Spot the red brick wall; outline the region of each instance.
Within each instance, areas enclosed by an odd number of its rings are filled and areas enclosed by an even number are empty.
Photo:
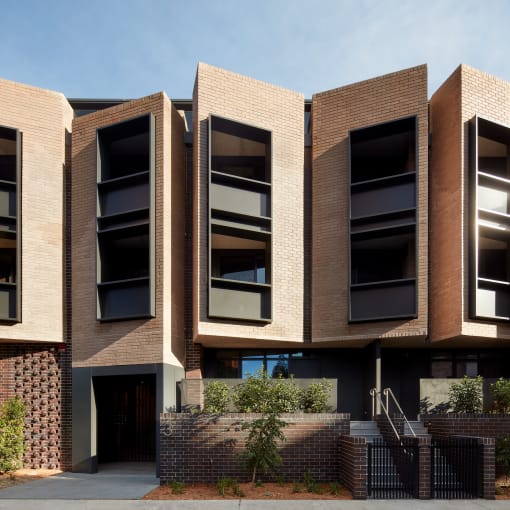
[[[216,482],[223,476],[233,477],[241,481],[249,481],[249,474],[238,455],[243,451],[247,431],[242,429],[242,422],[261,416],[254,414],[231,414],[219,415],[197,414],[172,414],[161,414],[161,458],[160,475],[162,484],[172,480],[187,482]],[[349,414],[290,414],[281,416],[288,424],[284,430],[286,441],[281,444],[280,451],[283,461],[278,471],[288,481],[301,480],[307,469],[318,481],[339,481],[338,445],[340,436],[349,432]],[[260,476],[264,480],[268,477]]]
[[[69,469],[71,462],[71,412],[70,353],[66,351],[58,351],[58,344],[52,345],[24,344],[0,344],[0,404],[16,395],[21,395],[29,407],[25,424],[25,445],[24,466],[31,468],[52,468]]]

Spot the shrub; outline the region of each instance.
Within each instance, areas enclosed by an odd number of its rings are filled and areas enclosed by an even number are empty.
[[[214,381],[206,385],[204,392],[204,411],[210,413],[226,413],[230,399],[230,393],[227,384],[221,381]]]
[[[501,413],[510,413],[510,380],[501,378],[494,383],[490,385],[490,390],[494,400],[493,406],[495,411]]]
[[[303,481],[306,491],[310,493],[318,494],[322,494],[322,489],[320,484],[316,481],[311,473],[307,470],[304,474]]]
[[[286,412],[293,412],[299,409],[301,391],[294,382],[293,378],[287,379],[280,378],[276,379],[270,379],[265,371],[260,370],[254,375],[249,375],[245,381],[235,387],[232,399],[236,410],[240,412],[267,413],[274,413],[278,414]]]
[[[305,413],[319,413],[331,411],[328,401],[333,387],[332,383],[324,379],[323,381],[317,383],[313,383],[307,388],[302,391],[300,407]]]
[[[219,495],[224,498],[230,488],[232,494],[238,497],[244,497],[244,493],[243,493],[237,480],[227,477],[223,477],[217,482],[216,487]]]
[[[496,464],[500,465],[504,470],[505,475],[507,478],[510,477],[510,435],[505,435],[497,438],[496,443]]]
[[[449,399],[450,405],[454,412],[459,413],[481,413],[483,408],[482,401],[482,390],[483,378],[479,376],[472,378],[465,376],[459,383],[454,383],[450,386],[449,395]]]
[[[21,397],[17,396],[5,402],[0,411],[0,472],[3,473],[13,471],[22,467],[22,460],[24,449],[24,419],[27,411],[25,403]]]
[[[177,481],[171,481],[167,484],[173,493],[171,494],[180,495],[184,493],[185,485],[183,482]]]

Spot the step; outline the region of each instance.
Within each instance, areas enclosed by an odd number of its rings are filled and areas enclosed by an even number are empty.
[[[425,437],[430,437],[428,430],[421,421],[410,421],[409,423],[411,426],[416,436]],[[404,435],[412,435],[408,424],[404,422]]]
[[[360,435],[365,432],[371,434],[369,433],[375,433],[379,434],[379,429],[377,423],[374,421],[350,421],[350,431],[352,435]]]

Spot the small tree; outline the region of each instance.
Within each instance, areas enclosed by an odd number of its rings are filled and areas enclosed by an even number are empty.
[[[454,412],[459,413],[481,413],[483,408],[482,399],[483,393],[482,391],[483,379],[480,375],[473,379],[465,375],[459,383],[452,383],[449,390],[449,403]]]
[[[282,429],[287,423],[280,419],[280,414],[298,406],[299,400],[299,391],[292,379],[286,380],[280,378],[275,380],[269,379],[265,371],[260,370],[254,375],[248,376],[246,380],[235,388],[233,402],[238,411],[260,413],[261,417],[243,424],[243,429],[249,430],[246,442],[246,449],[243,455],[248,469],[251,473],[252,480],[254,484],[258,472],[275,472],[282,461],[278,451],[277,441],[285,441]]]
[[[252,483],[255,483],[258,471],[265,472],[275,472],[277,467],[281,464],[282,460],[277,448],[277,441],[285,441],[285,436],[281,430],[287,423],[281,420],[276,413],[269,413],[249,423],[244,423],[242,428],[250,430],[246,442],[246,450],[243,454],[248,468],[252,475],[251,479]]]
[[[501,378],[494,383],[490,385],[490,390],[493,397],[494,401],[493,405],[496,412],[503,413],[510,413],[510,380]]]
[[[306,413],[317,413],[328,412],[331,408],[329,405],[329,399],[333,386],[331,382],[324,379],[323,381],[310,384],[307,388],[302,391],[300,407]]]
[[[206,385],[204,392],[204,411],[210,413],[226,413],[230,399],[229,389],[226,383],[219,381],[214,381]]]
[[[13,471],[22,467],[22,460],[24,449],[24,419],[26,415],[26,405],[21,397],[17,396],[5,402],[0,411],[0,472],[8,472]]]

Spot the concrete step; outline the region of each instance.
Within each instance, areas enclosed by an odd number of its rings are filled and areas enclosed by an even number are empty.
[[[350,429],[351,435],[361,435],[365,433],[370,434],[375,434],[373,433],[379,434],[379,429],[377,423],[374,421],[350,421]]]
[[[428,437],[430,436],[427,429],[421,421],[410,421],[409,423],[411,426],[414,432],[417,436]],[[407,423],[404,423],[404,435],[412,435],[408,425]]]

